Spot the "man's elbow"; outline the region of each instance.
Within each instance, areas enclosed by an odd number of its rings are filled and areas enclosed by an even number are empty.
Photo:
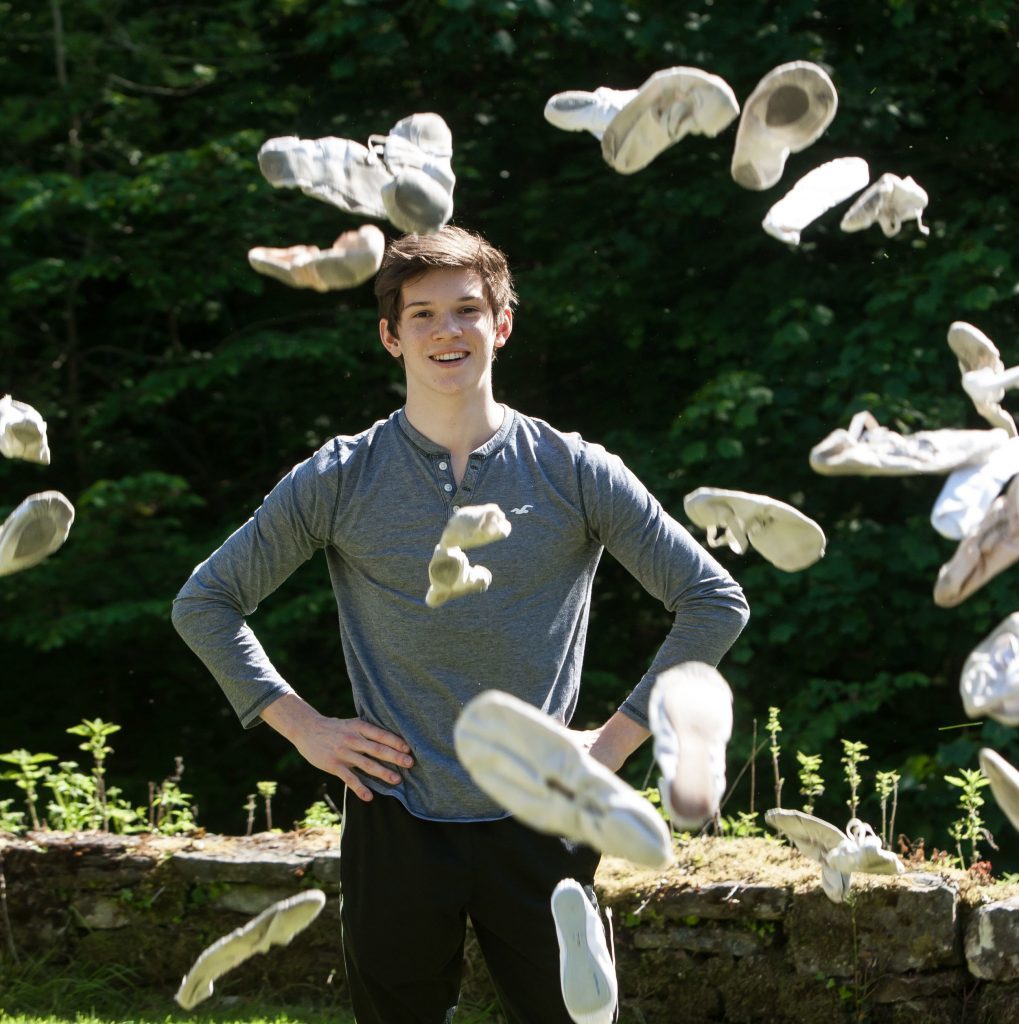
[[[732,633],[732,639],[735,640],[744,630],[750,619],[750,606],[742,589],[739,584],[734,581],[727,590],[725,596],[725,605],[730,617]]]
[[[171,606],[171,623],[178,634],[187,641],[192,626],[196,618],[201,615],[201,607],[203,603],[201,591],[195,587],[193,579],[189,579],[173,599]]]
[[[188,599],[181,592],[174,599],[171,605],[171,623],[178,634],[185,638],[187,628],[186,623],[190,616],[190,612]]]

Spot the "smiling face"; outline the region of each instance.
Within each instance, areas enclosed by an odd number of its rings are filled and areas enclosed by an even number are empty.
[[[491,366],[496,350],[504,345],[512,329],[512,312],[508,307],[495,315],[488,304],[480,275],[468,269],[434,269],[405,282],[401,288],[402,308],[395,335],[384,318],[380,323],[380,337],[385,348],[396,358],[402,358],[407,377],[408,402],[443,396],[460,396],[491,401]]]

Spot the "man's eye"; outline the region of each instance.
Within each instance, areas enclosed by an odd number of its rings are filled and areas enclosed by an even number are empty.
[[[430,312],[426,310],[420,310],[412,314],[412,318],[422,318],[430,315]]]

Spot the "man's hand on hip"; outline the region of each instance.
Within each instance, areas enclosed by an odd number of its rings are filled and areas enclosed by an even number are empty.
[[[265,722],[291,741],[300,754],[312,765],[339,778],[360,800],[370,801],[373,793],[366,787],[357,773],[368,775],[390,784],[398,783],[401,777],[391,766],[412,767],[414,762],[409,747],[402,738],[382,728],[357,718],[341,719],[324,716],[295,694],[286,694],[262,711],[261,716]]]

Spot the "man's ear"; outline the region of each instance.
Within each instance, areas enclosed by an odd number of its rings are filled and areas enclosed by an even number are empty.
[[[496,317],[495,332],[496,336],[495,341],[495,347],[499,348],[505,345],[512,331],[513,325],[513,313],[511,307],[507,307]]]
[[[389,322],[386,318],[379,321],[379,331],[381,343],[391,356],[398,359],[402,354],[399,339],[389,330]]]

